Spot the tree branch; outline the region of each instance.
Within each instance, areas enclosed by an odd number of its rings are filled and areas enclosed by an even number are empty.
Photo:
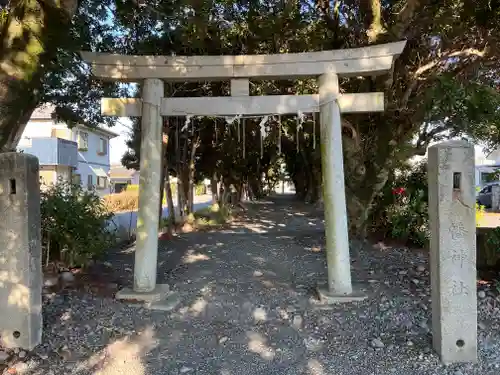
[[[419,0],[407,0],[406,4],[405,4],[401,10],[397,15],[397,19],[395,24],[392,28],[391,31],[398,39],[402,39],[405,32],[409,26],[418,7],[421,5]]]

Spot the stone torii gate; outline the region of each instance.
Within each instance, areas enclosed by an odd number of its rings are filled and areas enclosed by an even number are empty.
[[[233,115],[254,116],[272,114],[290,114],[320,112],[321,145],[328,280],[328,288],[319,294],[328,302],[354,301],[365,297],[353,291],[351,278],[341,130],[341,113],[384,111],[384,93],[356,93],[340,94],[338,76],[355,76],[384,74],[392,68],[395,59],[404,49],[406,41],[398,42],[354,49],[269,55],[211,56],[135,56],[82,52],[83,59],[91,65],[93,76],[105,80],[142,83],[142,99],[102,99],[102,114],[112,116],[141,116],[142,135],[141,148],[139,202],[133,290],[121,290],[116,298],[142,300],[150,303],[151,307],[168,308],[158,302],[169,294],[168,285],[157,285],[158,209],[161,198],[159,194],[161,181],[162,116],[229,116]],[[249,79],[292,79],[301,77],[318,77],[319,95],[293,95],[249,96]],[[218,81],[231,80],[231,97],[164,98],[164,81]]]

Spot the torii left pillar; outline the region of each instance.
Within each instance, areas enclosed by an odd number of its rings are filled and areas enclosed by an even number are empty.
[[[144,301],[147,307],[162,310],[169,310],[175,307],[177,300],[176,294],[171,293],[168,284],[156,284],[157,274],[158,237],[159,218],[158,211],[161,200],[160,194],[162,159],[162,131],[161,102],[164,95],[164,82],[159,79],[147,79],[143,81],[142,92],[141,146],[139,194],[139,202],[137,222],[137,239],[135,251],[134,276],[134,282],[133,289],[124,289],[117,293],[116,298],[121,300]]]

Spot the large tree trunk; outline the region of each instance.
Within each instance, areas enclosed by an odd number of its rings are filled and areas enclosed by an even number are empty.
[[[188,194],[188,208],[190,213],[194,212],[194,191],[195,169],[195,158],[197,149],[199,145],[199,134],[198,134],[192,138],[191,148],[189,164],[188,185],[189,183]]]
[[[211,188],[212,200],[212,204],[214,205],[219,203],[219,197],[217,185],[217,175],[214,171],[214,173],[211,179]]]
[[[159,214],[159,223],[161,223],[163,215],[163,200],[165,183],[165,179],[168,174],[167,175],[166,166],[167,162],[166,164],[165,158],[163,158],[162,163],[161,179],[160,188],[160,196],[159,211],[158,216]],[[163,155],[165,155],[164,152]]]
[[[41,97],[42,84],[44,76],[63,38],[68,35],[59,31],[66,29],[77,9],[78,0],[52,1],[11,1],[9,10],[3,14],[1,35],[0,66],[0,152],[11,151],[15,150],[26,125],[33,111],[37,106]]]
[[[179,188],[181,205],[179,207],[183,208],[182,209],[182,215],[185,216],[189,215],[190,212],[189,207],[189,203],[188,199],[189,195],[189,174],[185,167],[181,172],[179,178],[180,184]]]
[[[166,178],[168,178],[168,165],[167,161],[168,155],[167,151],[168,147],[169,135],[168,136],[169,129],[168,124],[164,124],[163,128],[162,145],[162,164],[161,177],[160,192],[159,215],[160,224],[163,216],[163,200],[165,189]]]
[[[377,139],[371,147],[367,147],[361,143],[358,139],[346,137],[343,138],[344,159],[347,211],[349,220],[349,230],[354,236],[361,237],[366,237],[370,215],[375,198],[381,191],[385,185],[388,179],[390,170],[398,167],[397,162],[402,159],[395,153],[395,149],[390,144],[390,140],[393,135],[383,130],[383,125],[375,125]]]
[[[168,209],[168,219],[171,224],[175,224],[175,209],[173,201],[172,191],[170,183],[170,177],[167,171],[166,181],[165,182],[166,197]],[[167,170],[168,172],[168,167]]]
[[[184,205],[183,192],[182,180],[180,176],[180,173],[178,173],[177,180],[177,204],[179,211],[179,216],[182,218],[185,214],[184,209],[185,209]]]

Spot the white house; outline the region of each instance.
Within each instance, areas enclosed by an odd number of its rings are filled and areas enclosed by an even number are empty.
[[[85,189],[95,188],[102,195],[109,193],[109,177],[110,163],[109,140],[119,135],[103,128],[91,128],[79,125],[70,129],[66,124],[56,122],[51,118],[55,108],[51,105],[44,105],[34,111],[22,135],[18,148],[27,153],[33,154],[39,158],[40,164],[40,174],[45,184],[55,183],[58,179],[71,180],[81,184]]]
[[[110,185],[112,193],[119,193],[127,188],[128,185],[139,185],[139,171],[132,169],[128,169],[120,164],[118,165],[112,165],[109,173],[110,179]]]
[[[482,187],[487,182],[490,175],[500,169],[500,149],[499,149],[483,156],[483,155],[476,157],[475,164],[475,181],[477,187]]]

